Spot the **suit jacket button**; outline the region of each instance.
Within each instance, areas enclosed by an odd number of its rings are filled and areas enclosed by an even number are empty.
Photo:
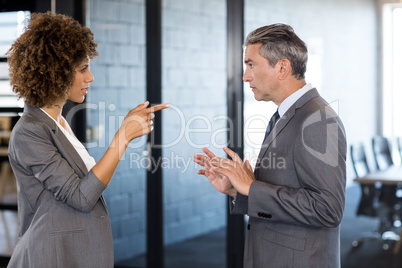
[[[262,217],[262,213],[260,212],[259,212],[256,214],[260,217]]]
[[[266,217],[270,219],[271,217],[272,219],[272,215],[271,214],[267,214]]]

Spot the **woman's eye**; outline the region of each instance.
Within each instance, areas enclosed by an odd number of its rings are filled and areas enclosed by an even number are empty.
[[[83,68],[80,72],[82,73],[85,73],[88,67]]]

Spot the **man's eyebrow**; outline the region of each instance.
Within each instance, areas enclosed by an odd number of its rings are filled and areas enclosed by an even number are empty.
[[[245,62],[243,63],[247,64],[253,61],[251,59],[247,59],[243,61]]]

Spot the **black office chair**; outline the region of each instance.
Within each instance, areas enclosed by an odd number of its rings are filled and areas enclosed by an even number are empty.
[[[360,183],[361,189],[361,197],[359,205],[357,211],[357,215],[363,215],[367,216],[376,217],[377,215],[378,199],[379,199],[380,191],[379,185],[373,184],[369,184],[365,185]],[[357,177],[362,177],[371,172],[368,165],[365,151],[363,143],[355,143],[350,146],[350,150],[351,158],[354,170]]]
[[[388,140],[388,139],[382,136],[377,136],[372,138],[372,147],[375,161],[377,169],[379,170],[383,170],[388,168],[394,164],[392,159],[390,147]]]
[[[401,165],[402,163],[402,137],[398,137],[397,140],[397,146],[399,154],[401,161]]]
[[[389,207],[381,201],[382,190],[384,190],[382,185],[378,184],[360,184],[361,190],[361,196],[358,208],[356,214],[371,217],[375,217],[379,218],[379,224],[376,230],[357,239],[352,242],[352,247],[357,248],[363,241],[375,239],[383,243],[383,249],[387,250],[389,247],[388,241],[398,241],[399,237],[395,232],[391,231],[392,227],[390,216],[392,218]],[[350,150],[351,158],[354,170],[357,177],[362,177],[370,173],[370,170],[367,161],[364,145],[361,143],[355,143],[350,146]]]
[[[352,144],[350,147],[351,158],[354,170],[357,177],[362,177],[371,172],[368,165],[365,151],[364,146],[362,143],[355,143],[357,144]]]
[[[381,192],[380,200],[388,205],[394,208],[389,212],[392,214],[389,218],[396,218],[393,220],[389,219],[393,223],[396,219],[399,223],[401,223],[400,219],[402,215],[402,185],[383,185]],[[378,170],[384,170],[394,165],[391,153],[390,145],[388,139],[382,136],[377,136],[372,139],[372,146],[375,162]]]
[[[394,165],[393,160],[391,155],[391,151],[388,139],[382,136],[377,136],[372,139],[372,147],[376,166],[378,170],[384,170]],[[380,199],[388,204],[396,206],[397,211],[393,212],[400,215],[402,214],[402,193],[401,195],[402,189],[402,185],[384,185],[382,191]]]

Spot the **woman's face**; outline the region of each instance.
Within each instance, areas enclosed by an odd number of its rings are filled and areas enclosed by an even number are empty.
[[[77,103],[81,103],[85,100],[85,96],[88,92],[90,82],[94,81],[94,78],[92,74],[89,69],[90,60],[88,59],[84,61],[75,69],[75,76],[74,81],[69,93],[69,100],[70,100]]]

